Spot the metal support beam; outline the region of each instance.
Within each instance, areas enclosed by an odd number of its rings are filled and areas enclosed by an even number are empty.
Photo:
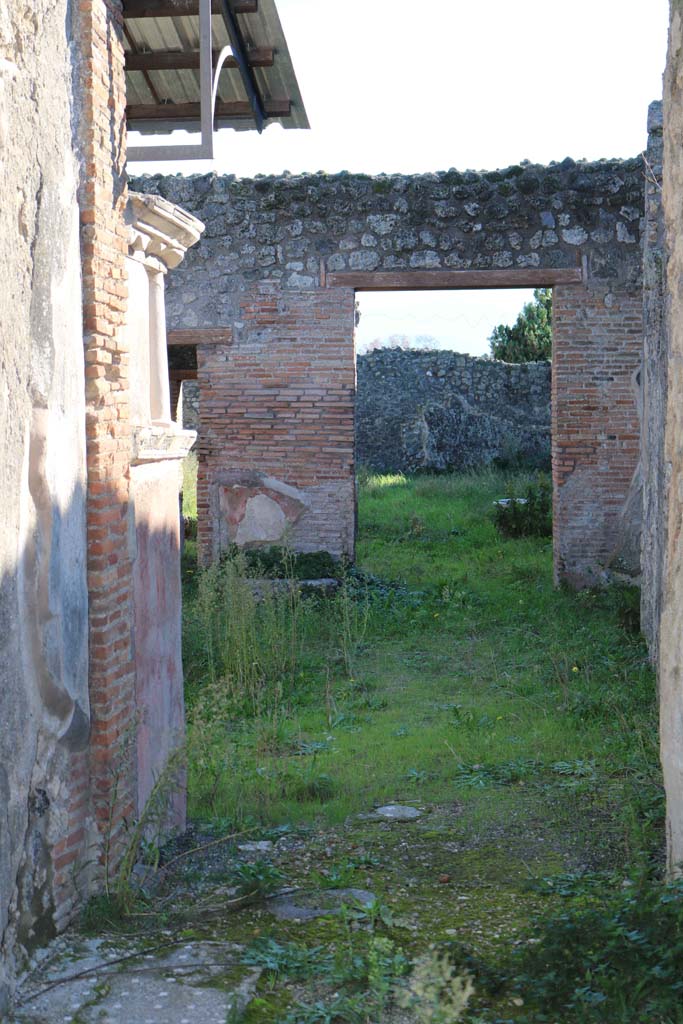
[[[252,69],[249,65],[247,52],[241,32],[234,13],[227,0],[221,0],[221,13],[229,37],[233,55],[237,62],[243,83],[254,117],[257,130],[261,134],[267,116],[263,104]]]
[[[212,0],[198,0],[199,9],[200,57],[200,97],[199,112],[201,128],[201,143],[197,145],[179,146],[170,145],[129,147],[127,156],[129,161],[201,159],[213,159],[213,104],[212,99],[213,87],[212,42],[211,11]]]

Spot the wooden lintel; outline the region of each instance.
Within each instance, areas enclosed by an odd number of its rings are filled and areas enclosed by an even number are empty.
[[[152,51],[154,52],[126,53],[125,60],[126,71],[148,71],[196,69],[200,68],[200,56],[199,51]],[[248,62],[250,67],[269,67],[273,65],[274,59],[274,52],[272,48],[257,48],[247,51]],[[233,56],[226,58],[223,64],[224,68],[234,69],[239,67],[237,60]],[[213,50],[213,65],[216,66],[220,51]]]
[[[583,279],[582,267],[569,268],[523,268],[482,270],[382,271],[360,272],[352,271],[328,273],[326,279],[326,287],[346,287],[361,291],[396,291],[529,288],[549,287],[560,284],[580,283]]]
[[[134,104],[126,107],[126,116],[129,123],[139,121],[198,121],[200,117],[200,103],[186,102],[188,103]],[[248,101],[217,101],[215,108],[215,120],[249,118],[254,118],[253,109]],[[291,100],[265,100],[264,105],[266,117],[288,117],[291,112]]]
[[[198,0],[124,0],[123,13],[124,19],[198,16]],[[258,13],[258,0],[234,0],[232,7],[235,14],[247,14]],[[218,14],[222,12],[221,0],[212,0],[212,14]]]
[[[187,346],[208,345],[230,344],[232,340],[232,328],[222,327],[224,328],[203,328],[171,330],[167,332],[167,346],[178,346],[183,345]]]
[[[181,382],[187,380],[196,380],[198,376],[198,371],[195,369],[169,369],[169,379],[172,381],[177,381]]]

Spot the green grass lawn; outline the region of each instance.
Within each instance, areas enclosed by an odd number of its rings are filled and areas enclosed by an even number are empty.
[[[642,639],[633,626],[637,595],[623,587],[577,593],[553,587],[551,541],[546,538],[503,539],[491,520],[493,500],[506,495],[509,482],[493,472],[469,476],[366,476],[360,488],[357,564],[335,597],[278,597],[257,603],[220,569],[198,583],[189,545],[186,568],[186,675],[191,738],[190,809],[195,819],[257,829],[287,828],[305,837],[333,879],[378,889],[400,925],[376,924],[394,950],[414,958],[434,942],[475,979],[467,1021],[632,1022],[675,1024],[683,1020],[670,979],[683,964],[683,913],[673,966],[657,946],[651,896],[637,902],[641,930],[655,953],[640,951],[640,962],[661,975],[661,1006],[634,967],[636,994],[614,979],[630,932],[623,897],[661,874],[664,835],[661,781],[658,768],[655,683]],[[389,801],[410,804],[425,812],[415,825],[381,825],[366,815]],[[297,1020],[414,1020],[375,1003],[375,1017],[300,1014]],[[296,935],[299,945],[324,940],[337,949],[341,933],[310,924]],[[372,851],[380,871],[357,863],[357,850]],[[285,865],[289,879],[306,869],[294,854]],[[246,1020],[280,1021],[266,998],[262,1014]],[[611,949],[606,966],[594,962],[595,945]],[[283,972],[280,996],[294,999]],[[341,990],[355,992],[359,982],[347,979]],[[326,862],[320,850],[334,850]]]

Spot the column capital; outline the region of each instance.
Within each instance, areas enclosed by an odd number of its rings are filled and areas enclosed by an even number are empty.
[[[176,267],[184,257],[186,250],[197,242],[205,228],[203,223],[183,209],[156,195],[130,192],[125,217],[129,232],[128,239],[129,255],[143,263],[150,269],[165,272]]]

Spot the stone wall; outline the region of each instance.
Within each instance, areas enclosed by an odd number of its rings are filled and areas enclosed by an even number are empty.
[[[653,664],[658,661],[664,555],[666,547],[666,496],[663,484],[666,478],[664,447],[668,369],[668,336],[666,322],[666,251],[662,197],[663,121],[661,101],[651,104],[648,117],[648,144],[645,173],[645,228],[643,244],[643,291],[644,339],[643,362],[643,406],[641,452],[643,479],[643,500],[641,621]]]
[[[205,236],[180,269],[168,294],[169,319],[174,327],[227,326],[237,308],[240,292],[263,280],[277,281],[286,290],[319,286],[321,259],[328,272],[351,270],[441,270],[574,267],[585,257],[589,279],[639,287],[641,277],[640,225],[643,209],[642,160],[585,162],[568,159],[548,167],[528,164],[485,173],[451,171],[411,176],[398,175],[320,174],[240,179],[230,176],[147,176],[131,181],[132,188],[161,195],[191,211],[206,224]]]
[[[660,730],[661,754],[667,800],[667,829],[669,868],[672,875],[683,875],[683,459],[681,448],[683,433],[683,271],[683,82],[683,0],[672,0],[667,65],[664,84],[663,204],[667,258],[666,277],[666,307],[664,313],[664,343],[660,351],[668,366],[668,372],[659,379],[666,383],[666,393],[657,400],[663,400],[665,409],[664,472],[657,482],[666,512],[666,530],[661,539],[665,545],[661,574],[662,585],[659,642]]]
[[[518,459],[527,465],[550,467],[550,388],[551,368],[549,363],[509,364],[447,351],[423,352],[383,349],[357,357],[356,436],[356,461],[377,471],[466,470],[486,465],[495,460],[511,463]]]
[[[168,246],[173,267],[197,233],[197,223],[167,203],[161,241],[149,259],[141,250],[154,233],[136,232],[125,180],[126,149],[123,32],[120,0],[18,2],[0,7],[0,294],[4,299],[0,353],[0,479],[5,503],[0,537],[0,1018],[4,1019],[17,968],[26,953],[66,926],[87,897],[102,886],[106,866],[111,877],[129,840],[130,829],[182,725],[178,540],[178,464],[183,452],[168,451],[179,434],[169,420],[145,425],[160,452],[133,428],[131,409],[140,408],[146,388],[149,418],[161,419],[152,407],[151,360],[138,358],[136,330],[127,331],[129,248],[151,268],[156,297],[146,293],[140,308],[155,310],[159,354],[155,375],[163,390],[168,381],[162,275]],[[131,379],[131,353],[137,369],[146,364],[147,385]],[[180,229],[193,222],[189,243]]]
[[[91,825],[82,790],[89,725],[86,554],[84,383],[78,201],[79,170],[71,131],[78,108],[72,92],[76,30],[67,0],[20,0],[0,6],[0,235],[0,294],[2,298],[0,354],[0,485],[4,499],[0,537],[0,1019],[5,1006],[18,955],[55,933],[57,880],[66,846],[59,845],[64,838],[83,852],[82,884],[87,884],[86,844]]]
[[[569,159],[546,167],[527,164],[487,173],[449,171],[423,175],[287,175],[246,180],[212,176],[142,178],[135,185],[183,204],[207,223],[205,236],[173,280],[168,302],[171,327],[187,332],[218,328],[241,330],[241,305],[256,288],[268,282],[285,306],[290,297],[338,292],[341,310],[349,287],[373,288],[373,276],[380,272],[421,273],[420,288],[441,287],[433,275],[445,272],[535,272],[537,285],[557,283],[552,272],[573,271],[584,282],[565,294],[568,312],[572,293],[578,305],[562,322],[561,343],[569,345],[562,378],[567,415],[557,420],[567,434],[556,438],[555,501],[565,535],[556,545],[557,572],[577,583],[594,581],[612,560],[637,572],[639,515],[632,499],[634,432],[638,433],[639,398],[629,377],[641,348],[637,322],[641,300],[641,223],[643,216],[643,163],[639,159],[579,164]],[[263,402],[250,415],[265,432],[283,415]],[[314,356],[316,340],[308,325],[305,337],[290,342],[302,363]],[[226,527],[218,505],[205,506],[217,537]],[[278,479],[288,481],[287,461],[299,457],[291,447],[279,462]],[[611,372],[613,357],[626,357],[628,379]],[[584,397],[593,403],[581,420],[572,414]],[[610,426],[610,404],[620,408],[617,435]],[[224,442],[230,442],[233,420],[224,425]],[[202,402],[213,381],[207,375],[202,386]],[[352,331],[340,343],[352,352]],[[306,540],[311,546],[322,546],[322,536]],[[231,371],[227,355],[222,382]],[[624,489],[623,476],[631,472],[631,483]],[[412,287],[405,277],[396,287]],[[614,527],[621,540],[608,538]],[[595,562],[588,567],[585,551]],[[343,278],[354,272],[365,277]],[[587,370],[590,384],[581,379]]]

